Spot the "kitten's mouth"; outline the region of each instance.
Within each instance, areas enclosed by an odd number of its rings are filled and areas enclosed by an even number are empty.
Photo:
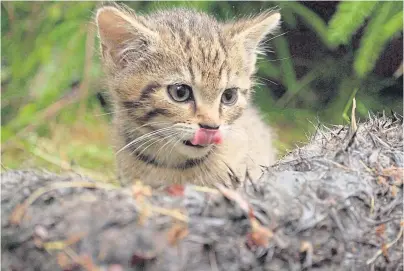
[[[223,138],[221,131],[217,129],[212,129],[200,128],[195,132],[194,136],[191,140],[183,141],[185,145],[192,147],[199,148],[204,148],[210,145],[215,144],[219,144],[222,142]]]
[[[196,145],[192,144],[190,140],[186,140],[188,141],[183,141],[183,143],[184,145],[196,148],[204,148],[208,146],[206,145]]]

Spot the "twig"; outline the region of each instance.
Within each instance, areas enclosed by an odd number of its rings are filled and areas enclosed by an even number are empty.
[[[365,168],[368,172],[373,174],[376,172],[370,168],[361,160],[358,161],[365,167]]]
[[[348,171],[352,171],[352,169],[343,165],[340,164],[334,161],[327,159],[323,159],[326,161],[340,168]]]
[[[154,205],[147,204],[146,206],[150,208],[151,210],[151,211],[155,212],[168,216],[170,216],[180,221],[188,223],[189,219],[188,216],[187,216],[183,214],[178,210],[172,210],[160,207],[152,206]]]
[[[81,256],[77,254],[74,250],[68,247],[67,247],[64,251],[72,260],[83,267],[83,270],[90,271],[100,271],[100,268],[97,266],[92,262],[91,258],[85,256]]]
[[[207,187],[199,186],[194,186],[193,189],[195,191],[208,193],[217,194],[220,192],[216,189],[211,188]]]
[[[375,207],[375,199],[372,195],[371,199],[370,214],[372,216],[373,216]]]
[[[354,133],[357,131],[357,127],[355,114],[356,106],[356,100],[354,96],[352,100],[352,104],[351,121],[351,132]]]
[[[65,240],[63,240],[48,242],[44,243],[43,246],[47,251],[58,250],[63,250],[68,247],[80,241],[83,237],[87,235],[88,234],[84,232],[80,232],[80,233],[74,235]]]
[[[398,241],[401,237],[403,233],[403,226],[401,226],[400,231],[397,237],[390,243],[385,246],[384,249],[385,250],[389,249],[392,246],[396,243],[398,242]],[[375,255],[365,263],[368,265],[372,263],[382,254],[383,254],[383,249],[379,249]]]

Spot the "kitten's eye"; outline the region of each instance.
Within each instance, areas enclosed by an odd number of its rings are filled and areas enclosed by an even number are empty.
[[[169,94],[174,101],[180,102],[184,102],[188,100],[192,97],[192,90],[190,86],[182,84],[181,85],[177,84],[173,85],[169,85],[167,88]]]
[[[237,100],[238,96],[237,93],[237,89],[233,88],[225,90],[223,94],[222,93],[221,101],[222,103],[229,106],[234,105]]]

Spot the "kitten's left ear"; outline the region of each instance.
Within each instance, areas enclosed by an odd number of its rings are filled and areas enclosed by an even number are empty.
[[[225,30],[231,37],[234,41],[239,42],[243,42],[246,50],[255,52],[260,44],[268,34],[273,32],[279,27],[280,23],[281,16],[279,12],[273,11],[268,11],[260,14],[254,17],[239,20],[233,23],[227,24],[225,26]]]
[[[98,9],[95,20],[97,25],[103,59],[108,62],[110,67],[117,68],[115,67],[123,68],[131,55],[132,60],[140,57],[145,50],[149,48],[152,43],[157,39],[157,34],[147,28],[146,24],[142,18],[132,13],[120,6],[106,6]]]

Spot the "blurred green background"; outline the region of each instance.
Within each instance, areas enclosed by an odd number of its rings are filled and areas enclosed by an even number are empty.
[[[330,124],[348,123],[352,98],[357,97],[357,118],[364,120],[370,111],[378,112],[394,110],[401,114],[403,110],[402,72],[403,46],[403,1],[341,2],[302,1],[242,2],[179,2],[124,2],[129,6],[142,13],[173,6],[187,6],[206,11],[221,19],[250,15],[267,8],[276,7],[281,9],[282,27],[276,38],[270,38],[267,44],[269,52],[258,61],[258,71],[255,101],[265,114],[267,121],[275,127],[279,135],[276,145],[282,153],[307,140],[306,135],[313,131],[318,120]],[[100,82],[103,76],[98,54],[98,44],[93,19],[95,10],[102,2],[3,2],[1,4],[1,117],[2,169],[42,167],[54,171],[73,171],[103,180],[114,180],[114,157],[109,138],[109,122],[112,114],[108,111],[108,102],[102,98],[106,90]]]

